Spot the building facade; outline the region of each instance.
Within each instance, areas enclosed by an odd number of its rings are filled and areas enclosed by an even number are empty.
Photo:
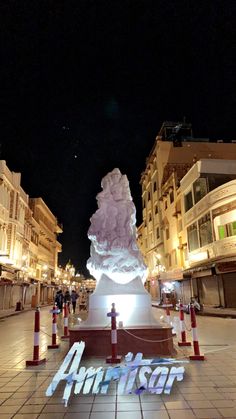
[[[236,296],[231,298],[235,301],[231,302],[226,297],[228,287],[232,286],[229,279],[222,280],[220,270],[227,270],[227,278],[231,277],[234,270],[234,260],[233,243],[229,254],[222,246],[223,242],[216,233],[216,224],[235,217],[232,211],[228,218],[215,208],[205,213],[196,212],[218,187],[225,191],[228,182],[234,182],[233,163],[224,163],[224,160],[236,159],[236,143],[209,142],[205,139],[199,139],[193,138],[191,125],[184,123],[165,122],[162,126],[146,163],[146,168],[141,177],[143,212],[143,221],[138,230],[138,242],[148,268],[147,287],[153,298],[162,300],[162,293],[169,296],[174,302],[180,298],[185,302],[189,302],[191,296],[197,296],[202,304],[222,305],[229,307],[236,306]],[[208,225],[212,224],[212,236],[214,244],[206,243],[199,236]],[[227,232],[230,227],[220,227],[221,236]],[[192,243],[197,234],[199,246]],[[197,202],[193,196],[199,193],[201,197]],[[224,241],[234,241],[233,234]],[[220,221],[216,218],[217,210],[221,215]],[[231,189],[232,196],[225,201],[235,200]],[[216,257],[215,251],[218,252],[218,262],[213,261]],[[223,204],[223,210],[224,214],[227,208]],[[230,244],[224,245],[230,249]],[[230,231],[235,231],[233,226]],[[212,251],[211,247],[218,250]],[[224,285],[228,282],[229,286]]]
[[[0,310],[8,309],[18,305],[21,309],[26,304],[37,304],[51,301],[53,296],[54,279],[58,261],[58,254],[61,250],[61,246],[57,239],[57,234],[62,232],[55,217],[41,198],[31,199],[24,191],[21,186],[21,174],[10,171],[4,160],[0,160],[0,274]]]

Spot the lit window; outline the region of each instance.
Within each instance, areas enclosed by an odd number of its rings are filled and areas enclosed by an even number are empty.
[[[219,226],[218,229],[219,235],[219,239],[224,239],[224,238],[236,235],[236,221],[233,221],[233,222],[223,225]]]

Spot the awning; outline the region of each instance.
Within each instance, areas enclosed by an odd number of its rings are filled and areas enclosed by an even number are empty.
[[[227,262],[217,263],[215,267],[217,275],[218,274],[220,274],[230,272],[236,272],[236,261],[229,261]]]
[[[7,278],[2,278],[4,277],[0,278],[0,286],[3,285],[9,285],[9,286],[13,285],[13,281]]]

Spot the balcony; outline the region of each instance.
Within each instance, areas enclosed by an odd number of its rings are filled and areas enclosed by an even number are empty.
[[[235,199],[236,191],[236,180],[233,180],[217,188],[210,192],[189,210],[184,214],[184,225],[187,225],[193,222],[206,212],[214,208],[214,209],[227,203]]]
[[[194,252],[189,252],[189,260],[190,266],[200,265],[203,263],[209,263],[209,261],[213,262],[217,261],[218,262],[225,258],[235,256],[236,250],[236,236],[232,236],[221,240],[218,240],[209,244],[208,245],[193,251]]]

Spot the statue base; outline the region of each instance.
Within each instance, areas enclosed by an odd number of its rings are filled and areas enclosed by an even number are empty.
[[[152,355],[173,355],[175,351],[173,346],[172,327],[160,323],[153,315],[150,295],[145,289],[139,276],[135,278],[127,284],[118,284],[103,274],[97,285],[95,292],[89,297],[89,307],[88,318],[79,324],[70,328],[70,345],[81,340],[85,342],[85,355],[90,356],[108,357],[111,353],[111,319],[106,315],[110,312],[112,303],[114,303],[116,311],[120,314],[116,317],[117,331],[117,353],[124,356],[129,352],[137,353],[142,352],[145,356]]]
[[[117,326],[121,322],[123,327],[138,327],[143,326],[147,327],[160,326],[162,325],[154,318],[152,310],[150,294],[146,291],[139,276],[135,278],[127,284],[117,284],[105,275],[103,274],[95,289],[94,293],[89,298],[89,304],[88,317],[86,320],[74,327],[79,329],[84,328],[105,328],[110,325],[110,320],[106,313],[110,312],[112,303],[115,303],[116,312],[120,314],[116,317]]]
[[[163,326],[161,327],[146,327],[128,327],[124,329],[121,328],[117,330],[117,353],[124,356],[129,352],[135,353],[140,352],[145,356],[174,356],[176,352],[173,345],[172,328]],[[70,347],[76,342],[81,341],[85,341],[85,348],[84,355],[89,357],[91,356],[107,358],[111,353],[111,330],[107,328],[86,328],[76,329],[70,329]]]

